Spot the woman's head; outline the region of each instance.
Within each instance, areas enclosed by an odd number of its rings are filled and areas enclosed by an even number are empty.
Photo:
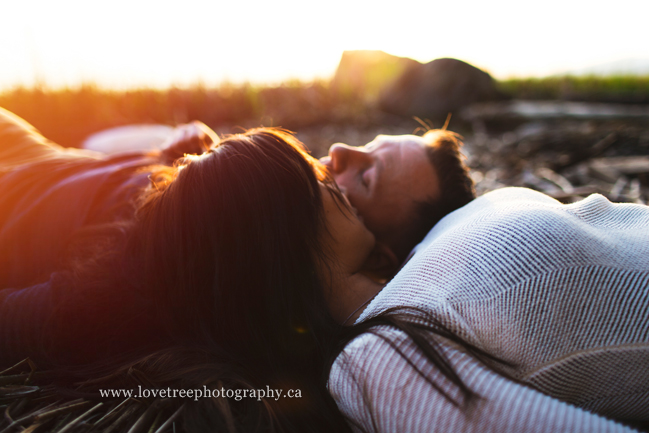
[[[232,357],[243,360],[257,359],[269,353],[286,353],[303,350],[311,351],[315,336],[323,329],[334,325],[326,306],[331,304],[332,287],[340,287],[342,274],[359,267],[372,250],[374,240],[330,181],[319,162],[306,153],[299,141],[284,130],[260,128],[226,138],[203,155],[186,157],[178,167],[165,169],[152,175],[153,188],[140,209],[134,237],[129,246],[131,265],[142,269],[137,286],[144,288],[156,314],[156,322],[164,325],[167,333],[180,343],[216,344]]]

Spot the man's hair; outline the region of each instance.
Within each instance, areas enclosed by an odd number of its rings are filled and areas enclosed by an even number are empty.
[[[450,131],[438,129],[426,131],[423,137],[429,144],[426,150],[427,156],[435,171],[439,183],[440,197],[416,203],[415,216],[407,235],[412,248],[425,237],[429,230],[444,217],[453,211],[467,204],[475,198],[475,192],[474,183],[469,174],[469,169],[465,163],[465,157],[460,150],[463,144],[459,135]]]

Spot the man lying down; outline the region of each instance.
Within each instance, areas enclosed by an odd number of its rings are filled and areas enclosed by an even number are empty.
[[[407,261],[392,280],[358,307],[346,323],[370,323],[373,317],[396,306],[431,315],[454,335],[492,357],[478,360],[465,354],[463,347],[441,339],[442,350],[463,382],[482,398],[478,405],[493,404],[469,419],[424,378],[436,378],[435,368],[401,332],[379,327],[382,338],[368,333],[350,342],[337,359],[330,374],[329,388],[343,413],[366,431],[427,431],[427,426],[439,423],[475,431],[489,431],[508,422],[515,428],[535,426],[550,432],[559,425],[566,431],[588,424],[612,427],[608,422],[581,409],[621,421],[639,423],[649,420],[648,331],[649,208],[639,205],[613,204],[598,194],[571,205],[562,204],[538,192],[516,188],[502,189],[474,199],[471,180],[461,158],[458,138],[447,131],[431,131],[423,136],[380,136],[366,146],[356,148],[337,144],[322,161],[378,240],[377,258],[366,271],[388,279]],[[3,111],[0,145],[2,160],[2,248],[2,288],[14,289],[45,281],[56,268],[61,248],[77,230],[132,213],[131,196],[150,181],[142,168],[183,153],[199,152],[213,140],[204,129],[181,133],[176,145],[181,151],[126,154],[109,157],[62,149],[47,141],[21,120]],[[0,300],[0,328],[7,332],[20,321],[11,312],[26,298],[14,290],[3,290]],[[6,346],[21,342],[2,338],[2,365],[15,361]],[[533,412],[556,411],[558,422],[529,415]],[[6,144],[21,140],[21,152]],[[451,386],[440,378],[440,387]]]

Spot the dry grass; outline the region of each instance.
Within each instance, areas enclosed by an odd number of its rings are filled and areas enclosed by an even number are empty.
[[[13,367],[0,373],[0,409],[3,415],[0,421],[0,433],[21,432],[25,433],[46,432],[69,433],[91,432],[104,433],[126,432],[133,433],[158,433],[182,431],[181,427],[182,407],[179,408],[168,399],[140,400],[134,398],[124,399],[108,399],[78,398],[62,395],[51,384],[47,372],[37,372],[32,363],[26,360]]]

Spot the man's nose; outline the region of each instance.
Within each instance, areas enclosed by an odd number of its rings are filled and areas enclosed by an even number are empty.
[[[331,146],[329,150],[329,164],[326,164],[334,174],[340,173],[350,168],[359,168],[368,161],[370,156],[361,148],[354,147],[341,143],[336,143]]]

